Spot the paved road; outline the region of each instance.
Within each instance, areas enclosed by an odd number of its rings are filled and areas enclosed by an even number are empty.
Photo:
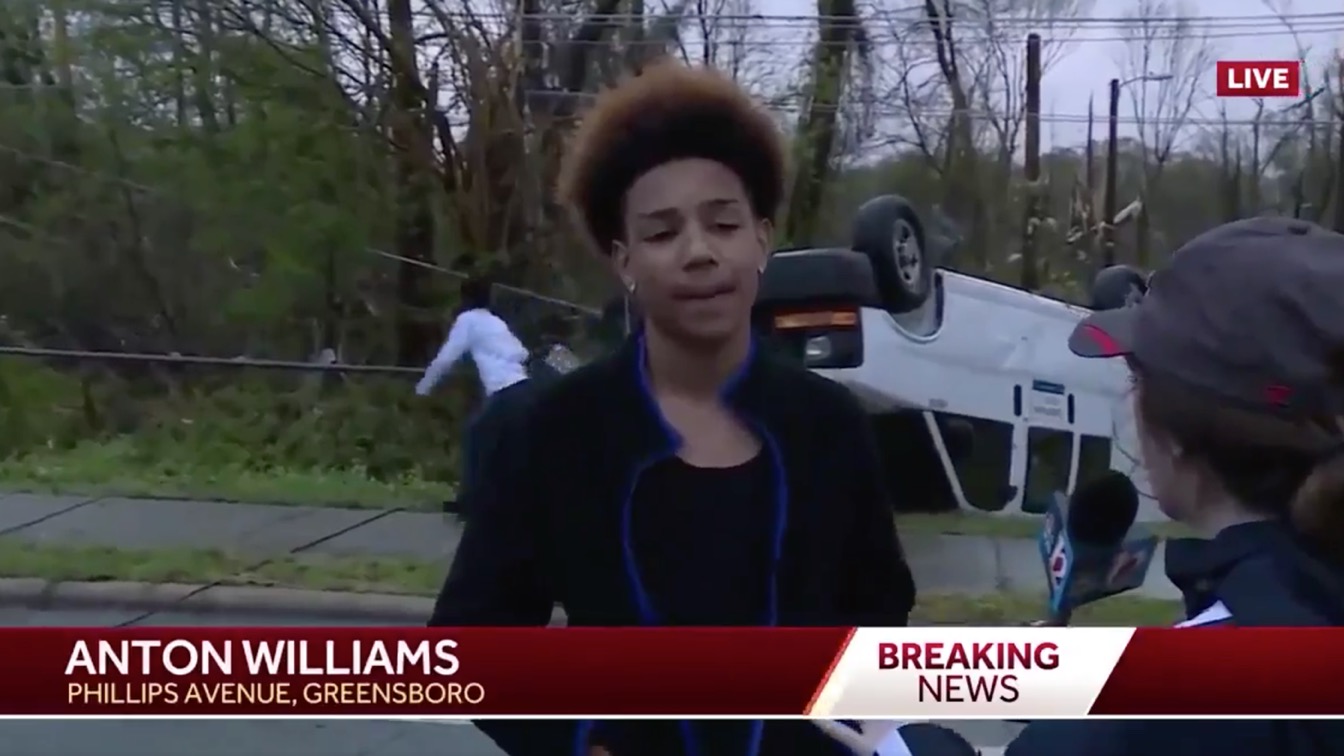
[[[403,557],[443,563],[445,570],[461,536],[460,527],[435,513],[243,504],[221,502],[44,496],[0,493],[0,535],[43,544],[82,544],[131,549],[194,548],[270,557],[296,555]],[[992,539],[959,535],[913,534],[904,537],[910,563],[922,592],[982,594],[1008,590],[1037,592],[1042,586],[1042,571],[1035,543],[1026,539]],[[1165,577],[1160,553],[1149,579],[1137,594],[1176,600],[1181,595]]]
[[[284,754],[290,756],[420,756],[437,753],[455,756],[503,756],[476,728],[464,723],[393,721],[260,721],[171,721],[5,722],[0,730],[0,756],[182,756],[215,756]],[[0,626],[106,626],[136,620],[136,613],[111,611],[37,611],[0,608]],[[306,625],[355,624],[312,619],[304,616],[245,615],[161,613],[135,623],[147,625]],[[955,726],[976,745],[991,747],[1004,745],[1016,728],[1003,722],[962,722]]]

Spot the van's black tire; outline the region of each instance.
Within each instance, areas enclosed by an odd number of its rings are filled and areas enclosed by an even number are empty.
[[[896,195],[883,195],[871,199],[859,208],[853,224],[852,249],[868,256],[885,309],[899,314],[919,308],[932,294],[934,287],[934,264],[928,252],[923,225],[912,205],[905,199]]]

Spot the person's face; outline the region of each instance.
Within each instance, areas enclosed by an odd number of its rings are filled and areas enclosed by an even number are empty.
[[[645,173],[632,184],[625,197],[624,240],[615,244],[614,257],[618,275],[652,325],[668,335],[696,342],[719,342],[747,327],[768,253],[771,227],[768,221],[756,219],[740,177],[722,164],[704,159],[687,159],[666,163]]]

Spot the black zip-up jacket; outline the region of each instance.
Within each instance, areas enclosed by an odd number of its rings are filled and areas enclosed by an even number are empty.
[[[634,337],[612,356],[573,372],[549,386],[499,448],[485,485],[479,486],[458,552],[435,607],[430,626],[544,626],[558,602],[571,626],[634,626],[659,624],[648,606],[671,598],[645,595],[632,560],[628,514],[637,482],[652,465],[675,456],[679,442],[657,409],[648,385],[641,338]],[[758,524],[774,534],[768,587],[767,614],[759,624],[770,626],[905,626],[914,600],[914,585],[899,544],[868,419],[846,388],[754,349],[745,365],[725,387],[724,400],[761,436],[773,483],[774,522]],[[738,738],[716,739],[717,728],[663,722],[613,728],[595,723],[483,721],[477,725],[511,756],[585,756],[588,742],[608,745],[614,756],[837,756],[845,751],[806,722],[751,723],[745,748]],[[621,730],[619,746],[603,737],[611,729]],[[695,564],[711,581],[715,565]]]
[[[1344,622],[1344,576],[1335,568],[1309,554],[1285,526],[1272,521],[1231,526],[1212,540],[1178,540],[1167,544],[1167,575],[1182,592],[1189,620],[1181,626],[1337,626]],[[1206,756],[1344,756],[1344,721],[1201,720],[1041,721],[1028,725],[1008,747],[1005,756],[1147,756],[1165,753]]]

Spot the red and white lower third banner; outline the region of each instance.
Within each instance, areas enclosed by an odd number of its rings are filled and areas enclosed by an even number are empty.
[[[1327,629],[876,628],[846,629],[571,629],[269,628],[29,628],[0,630],[0,716],[143,716],[614,717],[811,717],[824,719],[1019,718],[1110,716],[1307,716],[1344,714],[1343,631]]]

